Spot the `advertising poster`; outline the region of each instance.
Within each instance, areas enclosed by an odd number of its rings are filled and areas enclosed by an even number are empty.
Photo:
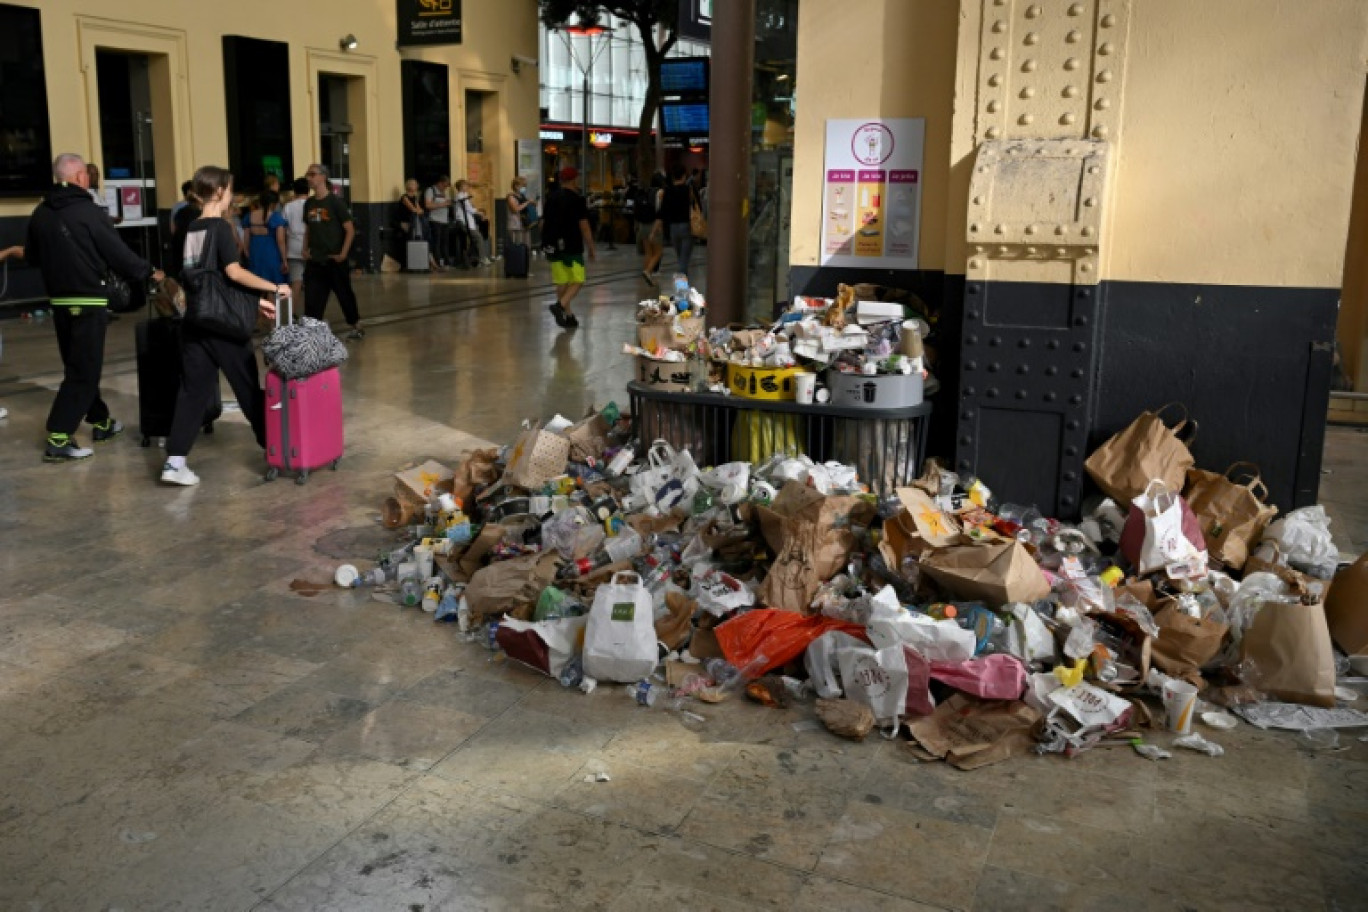
[[[918,267],[918,257],[925,123],[921,118],[873,120],[827,120],[823,197],[821,261],[823,265],[914,269]]]

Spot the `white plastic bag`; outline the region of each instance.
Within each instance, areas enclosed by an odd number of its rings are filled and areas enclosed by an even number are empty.
[[[1294,510],[1271,524],[1264,535],[1264,540],[1274,540],[1291,566],[1322,579],[1332,578],[1338,563],[1339,553],[1329,529],[1330,520],[1322,506],[1316,505]]]
[[[597,679],[631,683],[648,676],[656,667],[658,654],[655,635],[652,599],[636,573],[616,573],[609,583],[599,587],[590,612],[585,634],[583,657],[584,674]]]
[[[845,649],[865,648],[865,644],[857,638],[841,631],[831,631],[815,639],[806,650],[804,659],[810,682],[818,696],[827,699],[841,698],[844,693],[838,674],[838,652]]]
[[[1194,559],[1200,552],[1202,565],[1206,560],[1206,552],[1198,550],[1185,536],[1183,527],[1184,505],[1179,494],[1170,490],[1161,479],[1155,479],[1132,502],[1133,507],[1144,516],[1144,534],[1136,565],[1137,572],[1142,575],[1164,570],[1167,566],[1184,564]]]
[[[1053,662],[1056,657],[1055,642],[1052,634],[1042,619],[1029,605],[1022,603],[1015,603],[1006,607],[1012,618],[1006,634],[1007,650],[1028,665],[1036,661]]]
[[[902,608],[889,586],[872,597],[872,610],[867,630],[871,642],[878,650],[905,644],[912,646],[927,659],[934,662],[962,662],[973,657],[977,643],[976,634],[971,630],[962,629],[954,620],[939,621]]]
[[[746,462],[730,462],[716,467],[702,474],[701,479],[702,484],[710,489],[718,492],[720,500],[725,504],[732,505],[739,503],[747,497],[750,480],[750,464]]]
[[[754,604],[754,593],[746,584],[719,570],[696,565],[693,574],[693,589],[699,608],[719,617],[737,609]]]
[[[837,659],[843,685],[848,698],[870,707],[879,723],[891,727],[886,737],[896,737],[906,705],[909,675],[903,647],[899,644],[878,651],[865,647],[837,649]]]

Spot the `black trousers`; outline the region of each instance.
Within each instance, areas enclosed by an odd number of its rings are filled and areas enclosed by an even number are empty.
[[[255,352],[251,342],[238,343],[198,330],[187,324],[182,324],[182,378],[171,429],[166,442],[167,456],[187,456],[199,433],[215,393],[219,371],[227,378],[244,415],[249,422],[260,446],[266,446],[264,394],[261,384]]]
[[[305,314],[311,318],[323,320],[329,296],[335,292],[347,323],[354,326],[360,322],[357,300],[351,284],[348,264],[328,260],[322,263],[308,262],[305,267],[304,282]]]
[[[451,236],[451,225],[447,222],[441,222],[430,218],[428,223],[431,233],[431,246],[430,253],[440,265],[449,265],[452,259]]]
[[[75,434],[83,417],[92,424],[106,421],[111,414],[99,391],[102,373],[108,314],[106,306],[78,307],[54,306],[52,310],[59,350],[64,369],[64,375],[47,420],[48,434]]]

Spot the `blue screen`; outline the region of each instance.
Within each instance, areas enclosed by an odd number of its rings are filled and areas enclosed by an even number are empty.
[[[689,61],[677,62],[665,61],[661,67],[662,91],[667,94],[691,92],[704,92],[708,91],[706,63],[702,61]]]
[[[710,125],[708,104],[667,104],[662,107],[665,132],[675,134],[705,134],[709,132]]]

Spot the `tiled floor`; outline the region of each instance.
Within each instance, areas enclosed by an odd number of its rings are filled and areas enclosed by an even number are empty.
[[[327,580],[339,552],[380,548],[377,507],[395,469],[416,458],[452,459],[480,440],[508,440],[524,414],[573,413],[621,393],[629,368],[619,352],[640,287],[625,256],[603,264],[577,334],[559,333],[545,310],[545,282],[399,277],[366,278],[361,285],[372,331],[346,368],[348,450],[340,472],[320,472],[305,486],[262,483],[247,428],[233,415],[191,455],[204,484],[190,491],[157,487],[158,450],[141,450],[131,432],[82,466],[42,466],[37,448],[54,378],[51,327],[6,323],[0,400],[12,410],[0,433],[0,910],[779,909],[786,910],[1061,909],[1348,909],[1368,907],[1368,745],[1346,732],[1341,753],[1308,753],[1292,737],[1243,729],[1216,737],[1228,750],[1222,759],[1186,753],[1154,765],[1125,750],[1098,750],[1073,761],[1028,758],[969,773],[914,762],[899,745],[876,738],[854,745],[800,725],[811,709],[769,710],[736,702],[708,709],[702,726],[634,706],[617,687],[584,696],[500,663],[423,615],[332,588],[310,599],[290,590],[293,579]],[[1324,493],[1347,551],[1368,542],[1367,437],[1338,428],[1329,434]],[[112,327],[106,389],[117,415],[137,418],[129,317]]]

